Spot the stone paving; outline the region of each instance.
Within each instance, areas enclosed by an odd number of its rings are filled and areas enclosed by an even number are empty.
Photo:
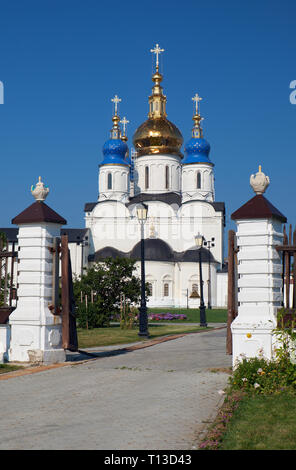
[[[142,349],[125,351],[124,346],[99,348],[100,358],[69,365],[29,375],[11,378],[0,382],[1,415],[0,426],[0,449],[51,449],[150,450],[188,450],[196,448],[201,435],[215,416],[223,401],[218,391],[226,387],[228,374],[224,372],[212,372],[212,368],[231,368],[231,357],[225,354],[226,328],[204,332],[187,335],[177,339]],[[124,348],[112,356],[112,350]]]

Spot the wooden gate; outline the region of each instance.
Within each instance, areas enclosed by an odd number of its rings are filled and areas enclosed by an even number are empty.
[[[17,299],[17,269],[16,269],[18,257],[15,248],[15,242],[13,242],[10,247],[9,244],[6,240],[5,235],[1,233],[0,236],[0,324],[4,324],[7,323],[9,316],[16,307]]]
[[[234,230],[229,230],[228,235],[228,307],[227,330],[226,349],[226,353],[230,355],[232,354],[232,341],[231,324],[233,320],[234,320],[238,313],[238,302],[237,298],[238,288],[237,281],[238,277],[237,268],[237,254],[238,250],[236,240],[236,236]]]
[[[76,308],[73,290],[72,273],[70,253],[68,245],[68,235],[62,235],[61,238],[54,238],[53,247],[49,249],[53,255],[53,279],[52,302],[49,308],[54,315],[60,315],[62,318],[62,348],[74,351],[78,351],[78,344],[76,324]],[[59,261],[61,261],[61,278],[59,275]]]
[[[74,294],[73,290],[72,271],[70,253],[68,246],[68,235],[62,235],[61,240],[61,294],[62,312],[61,310],[62,318],[62,342],[63,348],[73,351],[78,351],[78,344],[76,324],[76,308]]]
[[[288,326],[295,325],[296,317],[296,228],[293,233],[291,224],[289,230],[289,237],[286,231],[286,226],[284,226],[284,232],[283,244],[276,247],[277,251],[281,254],[282,262],[282,281],[283,279],[282,288],[282,306],[284,310],[284,315],[279,326]]]

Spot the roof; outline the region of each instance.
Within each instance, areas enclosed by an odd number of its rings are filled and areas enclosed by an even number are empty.
[[[12,219],[12,224],[20,225],[21,224],[32,223],[45,222],[59,224],[64,225],[68,222],[46,204],[42,201],[36,201],[18,215]]]
[[[84,212],[91,212],[98,203],[98,201],[94,202],[85,203],[84,210]]]
[[[145,261],[156,261],[179,262],[199,262],[199,251],[197,248],[186,250],[182,252],[177,252],[172,249],[169,244],[163,240],[156,238],[147,238],[145,241]],[[116,257],[134,259],[140,260],[141,256],[140,250],[141,246],[141,242],[138,242],[130,252],[123,252],[113,247],[107,246],[99,250],[94,254],[89,255],[88,259],[90,262],[95,261],[99,261],[107,257],[116,258]],[[211,263],[218,263],[218,262],[207,248],[203,247],[201,249],[201,258],[202,262],[208,262],[210,258]]]
[[[0,233],[4,233],[8,242],[17,242],[17,240],[18,228],[11,227],[13,228],[0,228]]]
[[[160,239],[156,238],[149,238],[145,240],[145,260],[147,261],[151,260],[151,261],[155,260],[162,261],[174,261],[174,253],[171,247],[164,241]],[[132,259],[141,259],[141,241],[139,241],[134,247],[131,251],[129,257]]]
[[[82,228],[62,228],[61,231],[61,235],[68,235],[68,242],[71,243],[78,242],[84,240],[88,240],[88,228],[80,229]]]
[[[266,219],[273,218],[285,223],[287,222],[287,218],[261,194],[255,196],[248,201],[231,215],[232,220],[247,219]]]
[[[77,228],[79,229],[71,228],[62,228],[61,231],[61,235],[65,235],[64,234],[68,235],[68,239],[69,243],[79,242],[81,240],[87,240],[88,238],[88,230],[90,229],[83,229]],[[13,228],[0,228],[0,233],[4,233],[6,235],[7,241],[12,242],[16,242],[18,241],[17,237],[19,228],[18,230],[18,228],[11,227]]]
[[[128,206],[142,202],[149,201],[157,201],[166,203],[170,205],[175,204],[179,206],[180,206],[182,202],[182,198],[180,194],[174,192],[171,192],[167,193],[153,194],[141,193],[130,198],[130,200],[126,205]]]

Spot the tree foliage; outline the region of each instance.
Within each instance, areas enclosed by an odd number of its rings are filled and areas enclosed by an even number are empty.
[[[136,261],[124,258],[107,258],[102,261],[95,264],[87,270],[86,274],[81,277],[76,278],[73,283],[75,299],[78,307],[78,318],[79,324],[82,323],[86,324],[86,321],[82,321],[83,313],[86,309],[86,305],[85,296],[87,296],[87,307],[89,311],[89,316],[94,320],[90,320],[92,325],[88,324],[89,327],[103,326],[107,326],[112,316],[119,314],[121,301],[124,296],[126,304],[135,305],[139,304],[141,296],[141,282],[138,276],[134,274],[136,267]]]

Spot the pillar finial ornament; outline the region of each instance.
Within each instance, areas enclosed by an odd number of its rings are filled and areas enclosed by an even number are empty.
[[[36,201],[44,201],[46,198],[49,192],[49,188],[42,182],[41,177],[40,175],[39,178],[39,179],[36,185],[32,185],[31,188],[31,192]]]
[[[260,164],[259,166],[259,170],[256,174],[252,174],[250,178],[250,184],[256,194],[259,195],[263,194],[266,190],[270,183],[270,181],[269,177],[262,172],[262,168]]]

